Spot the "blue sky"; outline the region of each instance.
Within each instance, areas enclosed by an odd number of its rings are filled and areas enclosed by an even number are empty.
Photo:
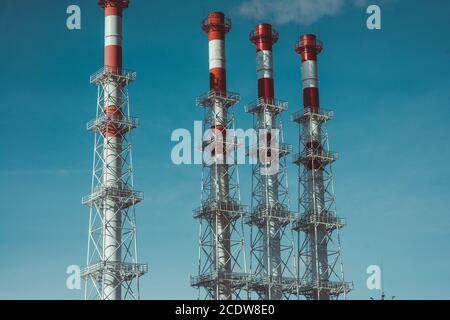
[[[381,2],[383,30],[369,31],[365,26],[365,8],[343,0],[337,9],[321,8],[325,14],[307,26],[295,18],[284,22],[269,12],[266,22],[275,22],[281,38],[274,48],[276,97],[290,101],[290,110],[283,118],[287,141],[296,146],[298,128],[289,121],[289,114],[300,109],[301,101],[299,56],[292,50],[297,37],[301,33],[319,32],[325,47],[318,59],[322,108],[335,110],[335,117],[329,126],[331,148],[339,152],[341,158],[334,166],[338,213],[349,223],[341,233],[346,279],[354,281],[355,289],[349,299],[366,299],[380,294],[365,288],[367,265],[383,264],[385,293],[404,299],[450,299],[450,236],[449,188],[450,169],[446,162],[450,156],[448,120],[450,116],[450,41],[447,34],[450,29],[450,3],[444,0],[431,2],[395,0]],[[103,14],[93,0],[32,1],[25,6],[13,0],[3,0],[0,4],[0,37],[3,41],[0,60],[2,150],[0,160],[0,257],[0,298],[80,299],[83,291],[65,289],[66,267],[73,264],[85,264],[89,211],[80,204],[81,197],[89,192],[93,142],[93,135],[85,130],[85,123],[95,115],[96,88],[89,85],[89,75],[101,67],[103,58]],[[124,66],[138,71],[138,80],[129,87],[132,112],[141,119],[141,127],[133,132],[136,189],[145,191],[145,201],[137,207],[140,260],[150,264],[150,274],[142,279],[142,299],[195,298],[195,291],[189,287],[189,275],[196,272],[198,226],[191,213],[200,200],[200,165],[175,166],[170,163],[171,133],[176,128],[193,129],[193,120],[202,120],[202,111],[195,106],[195,97],[208,89],[207,39],[200,29],[200,22],[211,10],[224,10],[233,20],[233,28],[227,39],[228,89],[240,92],[244,102],[256,99],[255,48],[248,40],[248,34],[258,19],[241,15],[239,9],[244,1],[215,1],[163,2],[134,0],[124,14]],[[77,3],[82,9],[82,30],[70,32],[66,27],[66,7]],[[242,202],[250,204],[250,166],[241,166]],[[235,109],[237,127],[248,128],[252,123],[241,102]],[[296,167],[289,165],[292,202],[296,202]]]

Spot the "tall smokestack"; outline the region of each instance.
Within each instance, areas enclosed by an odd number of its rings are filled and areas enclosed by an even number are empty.
[[[191,286],[204,290],[204,298],[221,300],[240,299],[239,292],[245,277],[236,270],[246,267],[239,259],[243,259],[244,240],[242,230],[239,226],[242,222],[243,209],[239,204],[239,182],[235,163],[227,163],[228,154],[235,152],[235,137],[227,137],[227,129],[233,125],[233,117],[229,115],[229,108],[239,101],[239,94],[227,92],[225,60],[225,36],[231,27],[231,21],[221,12],[211,12],[202,24],[202,30],[208,34],[210,91],[197,99],[197,104],[206,109],[205,126],[212,133],[209,140],[204,142],[203,151],[209,154],[212,160],[211,164],[203,164],[204,173],[202,183],[202,206],[194,211],[194,217],[200,220],[201,227],[200,244],[199,275],[192,278]]]
[[[290,150],[289,146],[281,142],[282,135],[277,116],[287,109],[287,102],[279,101],[274,98],[274,87],[272,53],[272,45],[278,41],[278,33],[272,29],[271,24],[258,24],[250,35],[250,41],[256,45],[256,59],[258,99],[246,107],[246,111],[254,114],[254,127],[258,134],[257,157],[259,162],[253,167],[252,213],[247,222],[252,226],[251,257],[251,271],[252,275],[251,288],[256,293],[258,298],[268,300],[278,300],[286,298],[295,293],[295,271],[290,264],[294,249],[293,241],[287,228],[290,220],[285,157]],[[271,170],[274,165],[279,167],[275,170]]]
[[[303,99],[304,109],[309,110],[310,107],[312,112],[318,113],[319,109],[319,91],[318,87],[317,64],[317,55],[321,52],[322,48],[321,43],[316,41],[316,36],[311,34],[301,35],[296,51],[301,57],[301,64]]]
[[[231,28],[231,23],[226,23],[224,14],[220,12],[213,12],[208,14],[207,20],[203,25],[203,30],[208,34],[209,54],[209,65],[210,91],[226,97],[226,88],[225,47],[225,35]],[[223,139],[224,143],[221,151],[214,149],[212,156],[223,156],[225,161],[226,155],[226,130],[228,118],[227,117],[227,107],[222,104],[220,100],[216,100],[212,111],[215,116],[211,127],[216,135]],[[215,182],[212,197],[218,201],[227,201],[227,196],[229,192],[227,168],[227,164],[218,164],[211,167],[211,173]],[[224,243],[225,246],[218,253],[218,260],[221,268],[225,270],[229,271],[230,266],[225,262],[230,260],[228,256],[229,252],[228,245]],[[229,239],[228,230],[224,229],[220,218],[218,228],[224,232],[224,240]]]
[[[123,10],[128,7],[129,0],[101,0],[97,2],[105,14],[104,67],[91,76],[91,82],[98,86],[97,118],[88,123],[88,129],[95,132],[95,152],[92,189],[92,193],[82,201],[91,208],[89,233],[88,264],[82,275],[87,279],[86,284],[85,297],[107,300],[119,300],[123,298],[139,298],[138,286],[134,287],[133,281],[147,271],[147,265],[137,263],[137,255],[135,233],[134,205],[142,200],[143,194],[133,190],[130,135],[130,131],[137,126],[137,120],[129,117],[127,85],[135,79],[135,72],[122,70],[122,18]]]
[[[124,9],[128,7],[129,1],[127,0],[101,0],[97,2],[104,11],[105,15],[105,21],[104,64],[105,68],[110,70],[111,72],[120,73],[122,68],[122,16]]]
[[[258,98],[263,99],[268,102],[272,102],[274,98],[274,84],[273,73],[272,50],[272,45],[278,41],[278,33],[272,30],[272,26],[269,24],[257,24],[254,32],[250,36],[250,40],[255,44],[256,48],[257,80],[258,78]]]
[[[226,93],[226,78],[225,55],[225,35],[231,28],[231,23],[225,20],[225,15],[221,12],[213,12],[208,14],[208,18],[204,22],[202,27],[203,31],[207,33],[208,37],[209,53],[209,65],[210,89],[219,92]]]
[[[218,93],[222,95],[226,95],[225,43],[225,34],[229,31],[231,26],[225,23],[225,18],[223,13],[219,12],[208,13],[208,21],[203,26],[203,30],[208,34],[209,54],[209,64],[210,90]],[[221,241],[217,245],[217,270],[222,273],[227,274],[231,272],[230,257],[230,230],[226,227],[228,218],[223,214],[217,215],[217,232]],[[229,192],[227,166],[226,164],[218,164],[211,167],[211,175],[214,182],[212,186],[213,190],[211,195],[211,199],[220,203],[228,201],[227,196]],[[222,135],[224,143],[222,150],[224,161],[226,156],[226,138],[227,116],[227,110],[220,101],[216,101],[213,108],[213,112],[215,116],[211,129],[214,129],[216,135]],[[231,299],[231,289],[227,281],[219,281],[217,300]],[[212,156],[219,156],[219,152],[214,149]]]
[[[105,71],[122,74],[122,15],[124,8],[128,7],[128,1],[99,1],[99,5],[104,9],[105,17],[105,36],[104,63]],[[105,186],[116,188],[120,188],[120,179],[122,168],[120,155],[122,146],[121,141],[122,138],[113,123],[108,123],[107,128],[104,151],[105,164],[103,177]],[[105,211],[105,220],[109,222],[105,226],[105,241],[104,245],[105,251],[105,258],[112,262],[121,262],[121,222],[122,218],[120,214],[116,214],[118,207],[115,199],[110,199],[106,201],[110,204]],[[106,84],[104,95],[104,108],[105,116],[119,121],[121,117],[121,100],[122,98],[120,82],[113,81]],[[104,295],[112,300],[121,300],[121,291],[120,280],[117,275],[109,273],[105,275]]]
[[[350,285],[344,282],[343,270],[338,270],[341,265],[339,230],[344,225],[343,220],[336,217],[334,191],[332,185],[331,163],[337,159],[337,154],[328,150],[328,135],[326,131],[326,122],[331,119],[332,113],[320,109],[317,67],[317,56],[322,50],[322,45],[313,34],[301,35],[295,51],[301,56],[303,103],[303,112],[294,115],[293,120],[304,126],[300,139],[300,153],[296,156],[295,163],[303,168],[299,178],[300,186],[299,213],[300,215],[294,226],[295,230],[304,232],[304,239],[301,243],[299,234],[299,266],[304,265],[304,271],[300,278],[300,292],[308,299],[326,300],[336,298],[341,294],[346,294],[350,289]],[[333,239],[334,234],[335,230],[337,239]]]

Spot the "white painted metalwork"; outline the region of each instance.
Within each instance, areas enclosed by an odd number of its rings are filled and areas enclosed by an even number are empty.
[[[240,204],[239,176],[236,161],[237,144],[234,133],[223,138],[222,134],[226,134],[226,129],[234,129],[234,118],[228,108],[239,101],[239,95],[235,93],[227,93],[210,91],[197,99],[197,105],[205,108],[204,128],[224,128],[221,133],[219,129],[210,140],[203,142],[203,151],[214,150],[212,157],[213,163],[203,163],[201,190],[201,206],[194,210],[194,217],[200,221],[198,275],[191,277],[191,285],[198,290],[198,299],[231,300],[238,300],[245,297],[244,292],[247,284],[243,219],[246,213],[246,208]],[[234,161],[218,163],[218,157],[223,156],[227,159],[232,153]],[[224,146],[222,152],[217,151],[219,146]],[[211,149],[213,143],[215,147]]]
[[[247,112],[254,114],[254,128],[259,132],[257,145],[252,146],[252,156],[257,157],[257,162],[252,168],[252,197],[251,212],[245,223],[251,226],[250,243],[250,253],[249,284],[250,298],[269,300],[291,299],[297,297],[296,264],[293,234],[291,228],[292,218],[288,188],[286,157],[291,150],[291,146],[284,143],[281,121],[277,119],[277,115],[287,109],[287,102],[273,99],[269,101],[265,98],[261,98],[246,106]],[[275,173],[263,174],[263,170],[274,164],[272,160],[270,164],[260,158],[261,152],[274,154],[278,163],[278,168]],[[278,140],[274,147],[260,141],[262,131],[269,131],[273,129],[279,129],[279,137],[271,137],[272,143],[274,138]]]
[[[294,114],[292,119],[300,125],[299,152],[294,158],[294,163],[299,166],[299,214],[292,226],[298,234],[298,292],[307,299],[322,300],[337,299],[342,295],[345,299],[347,293],[352,289],[353,283],[345,282],[343,269],[339,231],[345,224],[344,220],[336,216],[335,199],[333,184],[333,176],[331,164],[337,159],[337,154],[329,150],[328,137],[326,123],[333,116],[332,112],[322,110],[316,114],[311,107],[306,107],[303,112]]]
[[[90,208],[87,266],[82,272],[82,276],[85,280],[85,299],[119,300],[124,299],[139,299],[139,277],[146,273],[148,269],[147,265],[138,263],[136,235],[135,205],[143,199],[143,193],[134,190],[132,158],[131,130],[138,126],[138,120],[130,116],[129,101],[127,86],[136,76],[135,72],[125,71],[116,72],[103,68],[91,76],[91,83],[96,84],[98,88],[97,107],[96,118],[87,124],[87,129],[95,133],[91,193],[83,198],[81,202]],[[105,107],[113,106],[117,111],[112,115],[105,112]]]

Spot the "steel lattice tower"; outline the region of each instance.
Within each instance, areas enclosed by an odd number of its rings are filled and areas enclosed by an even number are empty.
[[[96,118],[87,124],[87,129],[95,133],[92,185],[92,192],[81,201],[90,208],[90,213],[87,266],[82,272],[82,276],[85,280],[85,299],[119,300],[139,298],[139,277],[147,272],[147,265],[138,263],[137,257],[136,234],[135,205],[143,199],[143,193],[133,190],[133,179],[130,131],[138,126],[138,119],[130,117],[129,100],[126,86],[136,78],[136,73],[122,69],[122,12],[128,5],[128,0],[98,0],[105,13],[105,57],[104,67],[91,76],[90,82],[98,86],[98,92]]]
[[[225,33],[231,29],[231,22],[220,12],[213,12],[208,14],[208,18],[203,21],[202,28],[208,35],[209,45],[209,59],[210,91],[197,99],[197,105],[205,109],[204,126],[208,128],[210,133],[203,143],[203,153],[209,160],[203,162],[201,207],[194,211],[194,218],[200,220],[198,275],[191,278],[191,285],[199,290],[199,299],[214,299],[218,300],[241,299],[242,291],[245,287],[246,281],[243,223],[244,207],[240,205],[239,178],[235,158],[237,145],[235,136],[227,135],[227,129],[234,128],[234,120],[229,108],[239,101],[239,94],[227,92],[226,85],[225,62]],[[232,155],[233,161],[227,159]]]
[[[252,170],[252,206],[251,213],[246,222],[251,226],[250,261],[250,290],[254,292],[259,299],[272,300],[288,299],[292,296],[296,297],[296,288],[295,253],[293,236],[291,226],[292,216],[289,210],[289,199],[287,177],[286,156],[290,153],[291,146],[283,142],[281,119],[277,119],[278,115],[287,109],[287,102],[276,100],[274,96],[273,64],[272,59],[272,44],[278,40],[278,33],[272,30],[272,26],[268,24],[257,24],[254,32],[250,33],[250,39],[256,46],[256,54],[258,86],[258,99],[246,106],[246,111],[254,115],[254,128],[258,131],[257,145],[251,149],[250,156],[258,158]]]
[[[319,106],[319,101],[317,67],[317,55],[322,51],[322,44],[317,40],[314,34],[301,35],[295,51],[301,55],[303,98],[304,110],[293,115],[293,120],[301,125],[299,142],[300,148],[300,153],[296,155],[294,161],[299,167],[299,215],[294,224],[294,230],[298,231],[299,283],[299,293],[308,299],[326,300],[339,298],[341,294],[345,297],[351,289],[351,283],[346,283],[344,279],[339,232],[344,225],[344,220],[336,216],[335,207],[335,198],[333,186],[333,177],[331,165],[337,158],[337,154],[329,150],[326,122],[332,118],[332,112],[321,110]]]

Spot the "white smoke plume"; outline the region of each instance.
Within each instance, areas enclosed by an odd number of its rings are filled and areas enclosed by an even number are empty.
[[[363,6],[367,4],[368,0],[247,0],[239,6],[238,10],[239,14],[252,19],[270,21],[276,24],[283,24],[291,22],[306,25],[308,25],[316,21],[323,16],[335,16],[339,14],[345,5],[349,4],[359,6]]]

